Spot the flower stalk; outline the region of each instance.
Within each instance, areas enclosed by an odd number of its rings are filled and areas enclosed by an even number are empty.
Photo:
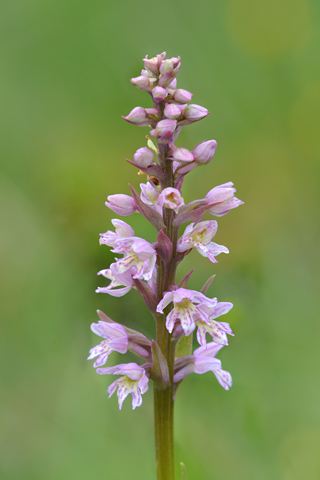
[[[152,96],[153,108],[136,107],[124,118],[128,123],[138,126],[151,128],[150,135],[155,137],[155,144],[147,134],[147,145],[140,148],[128,162],[147,175],[147,182],[141,184],[141,195],[130,185],[131,195],[117,194],[108,196],[106,206],[118,215],[129,216],[135,213],[142,214],[157,230],[157,242],[150,243],[136,235],[131,226],[119,219],[111,220],[116,230],[100,234],[100,244],[109,246],[117,256],[116,261],[98,273],[111,281],[108,286],[98,287],[96,291],[119,297],[134,289],[142,296],[156,324],[156,338],[151,340],[127,326],[115,322],[99,311],[100,323],[91,325],[92,331],[104,339],[101,343],[91,349],[88,359],[95,359],[94,366],[99,374],[120,375],[108,388],[109,398],[116,390],[120,410],[126,397],[131,393],[133,410],[142,404],[142,396],[148,389],[150,380],[154,381],[154,413],[157,480],[174,480],[174,403],[177,387],[184,378],[192,373],[200,374],[211,371],[226,391],[232,386],[231,375],[222,369],[221,362],[216,356],[220,349],[228,344],[227,335],[233,335],[230,325],[216,320],[219,316],[228,312],[232,307],[231,302],[220,302],[215,298],[205,296],[214,276],[210,277],[200,292],[187,289],[187,283],[193,270],[184,279],[176,279],[177,265],[194,249],[214,263],[219,253],[229,253],[227,247],[212,242],[218,227],[216,220],[203,220],[205,213],[221,217],[243,203],[234,196],[235,191],[232,181],[211,189],[204,198],[185,204],[181,191],[185,176],[195,168],[208,164],[215,154],[217,144],[215,140],[201,142],[191,151],[175,144],[182,128],[206,117],[209,113],[207,109],[195,104],[187,104],[193,99],[193,94],[183,89],[177,89],[177,75],[181,65],[179,56],[167,60],[164,52],[151,59],[146,57],[141,75],[131,80],[132,85]],[[113,351],[123,354],[131,350],[139,359],[140,363],[119,364],[113,367],[104,367]],[[196,328],[199,347],[192,352],[192,335]],[[184,223],[189,223],[181,236],[180,229]],[[207,342],[207,336],[213,341]]]

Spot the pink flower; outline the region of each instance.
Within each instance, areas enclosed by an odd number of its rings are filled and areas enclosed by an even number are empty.
[[[216,263],[215,256],[221,253],[230,253],[226,246],[219,245],[211,241],[217,230],[217,222],[213,220],[214,221],[203,221],[196,224],[194,223],[187,226],[182,236],[178,241],[177,251],[182,252],[195,248],[203,256],[208,257],[211,262]]]
[[[125,375],[119,378],[108,387],[109,399],[117,389],[118,403],[120,411],[125,399],[129,394],[132,394],[132,409],[134,409],[142,404],[142,396],[148,389],[148,385],[149,379],[143,367],[141,367],[135,363],[130,363],[126,364],[120,364],[113,367],[99,368],[97,369],[97,373],[102,374]]]
[[[127,195],[121,194],[117,194],[113,195],[107,196],[108,202],[105,202],[105,205],[118,215],[126,216],[130,215],[136,211],[135,204],[135,202],[133,198]]]
[[[121,238],[116,242],[115,247],[112,251],[115,253],[119,253],[125,256],[121,259],[116,261],[115,267],[116,275],[125,273],[133,267],[135,272],[133,276],[134,279],[139,279],[150,280],[156,265],[156,252],[152,245],[144,239],[137,237]]]
[[[230,373],[222,369],[221,361],[214,357],[223,346],[213,342],[204,347],[202,346],[195,350],[192,356],[178,358],[175,363],[174,383],[176,383],[184,379],[188,375],[192,373],[202,374],[211,371],[214,373],[218,381],[223,388],[227,390],[232,386],[232,379]]]
[[[115,297],[119,297],[123,296],[130,291],[134,284],[133,278],[132,278],[136,271],[134,267],[131,268],[123,273],[119,273],[117,270],[117,263],[110,264],[110,269],[105,269],[98,272],[98,276],[99,274],[112,281],[107,287],[99,287],[95,290],[97,294],[98,293],[106,293],[110,295]],[[121,286],[123,288],[117,288]]]
[[[145,168],[149,166],[153,163],[153,159],[154,155],[147,147],[142,147],[135,152],[134,156],[134,160],[135,164],[141,168]]]
[[[174,188],[169,187],[164,189],[163,189],[159,196],[158,201],[158,206],[161,206],[170,209],[175,210],[176,214],[178,212],[180,207],[184,205],[184,201],[181,195],[180,191]]]
[[[115,323],[109,323],[102,321],[97,322],[99,323],[91,323],[91,330],[96,334],[106,339],[96,346],[90,349],[88,360],[98,357],[94,362],[93,367],[100,367],[106,363],[111,352],[116,351],[123,354],[127,352],[128,346],[128,336],[123,326],[119,324]]]
[[[204,347],[202,346],[195,350],[193,354],[194,362],[194,372],[200,374],[207,373],[205,372],[211,371],[214,373],[218,381],[223,388],[227,390],[232,386],[232,379],[230,373],[222,369],[221,361],[215,358],[216,353],[224,346],[213,342]]]
[[[209,307],[205,306],[201,307],[207,314],[209,318],[209,323],[206,323],[200,320],[197,323],[198,330],[197,331],[197,340],[201,346],[206,346],[206,334],[208,333],[212,338],[213,342],[224,345],[228,345],[227,334],[233,335],[232,331],[229,324],[225,322],[218,322],[214,320],[216,318],[230,311],[233,306],[233,304],[229,302],[217,302],[213,307]]]
[[[215,305],[217,299],[210,299],[201,293],[193,290],[188,290],[180,287],[179,289],[165,293],[163,298],[157,306],[157,312],[162,313],[166,306],[173,302],[173,308],[168,315],[166,319],[166,327],[170,333],[172,333],[176,320],[180,319],[181,326],[186,336],[190,335],[194,330],[196,326],[195,321],[199,319],[209,324],[209,318],[205,311],[200,307],[205,306],[211,307]]]
[[[211,141],[206,141],[199,144],[194,148],[192,152],[195,158],[196,163],[204,165],[209,163],[212,159],[215,153],[217,145],[217,142],[214,140],[209,140]]]
[[[236,191],[231,181],[226,183],[215,187],[209,191],[205,198],[208,204],[217,203],[207,210],[212,214],[219,217],[224,215],[230,211],[231,209],[235,208],[244,203],[233,195]]]
[[[104,244],[109,246],[113,246],[117,239],[122,238],[130,237],[134,236],[134,231],[130,225],[123,221],[118,219],[112,219],[111,221],[115,228],[115,232],[110,231],[100,234],[99,244]]]

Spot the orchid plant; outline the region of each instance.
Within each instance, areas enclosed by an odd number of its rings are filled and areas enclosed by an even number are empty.
[[[152,108],[135,107],[124,119],[131,124],[142,127],[151,127],[150,134],[154,141],[147,135],[147,146],[138,149],[129,163],[146,175],[147,182],[140,185],[141,189],[140,196],[131,185],[131,195],[118,194],[109,196],[105,205],[119,216],[129,216],[137,212],[153,225],[158,235],[153,244],[137,236],[130,225],[119,219],[111,220],[115,230],[100,234],[100,244],[111,247],[117,258],[108,268],[97,273],[110,281],[109,285],[100,287],[96,291],[120,298],[133,288],[141,295],[156,323],[156,339],[150,339],[141,333],[110,319],[105,313],[98,311],[99,321],[91,325],[92,331],[104,340],[91,349],[88,359],[95,359],[94,365],[98,374],[119,376],[108,388],[109,398],[116,390],[120,410],[127,395],[132,394],[132,409],[142,405],[142,395],[148,391],[150,379],[154,385],[154,409],[157,480],[174,480],[173,410],[177,388],[184,378],[193,373],[201,374],[211,371],[224,389],[228,390],[233,385],[230,373],[222,369],[221,361],[216,356],[220,349],[228,343],[228,335],[233,335],[230,324],[216,320],[234,306],[229,302],[218,302],[217,298],[211,298],[205,295],[215,275],[211,276],[200,291],[188,289],[187,284],[192,272],[180,280],[176,280],[176,270],[179,263],[194,249],[215,264],[218,254],[229,253],[227,248],[212,241],[217,231],[217,220],[202,220],[205,213],[219,217],[243,203],[234,195],[236,190],[230,182],[212,188],[205,197],[185,204],[181,191],[185,176],[197,167],[208,164],[214,156],[217,144],[215,140],[204,141],[191,150],[175,145],[182,128],[206,117],[209,113],[207,109],[195,104],[190,104],[193,94],[177,87],[177,75],[180,68],[180,57],[167,59],[165,51],[153,58],[144,57],[144,68],[139,76],[130,80],[132,84],[152,97],[153,104]],[[104,366],[113,350],[122,354],[131,351],[138,357],[140,363],[124,363],[114,366]],[[200,346],[193,351],[192,339],[194,330]]]

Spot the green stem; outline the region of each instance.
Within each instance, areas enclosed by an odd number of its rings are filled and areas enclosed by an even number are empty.
[[[174,437],[173,432],[174,426],[173,422],[174,418],[173,379],[175,348],[175,342],[172,341],[171,336],[165,326],[166,316],[167,315],[159,315],[156,320],[156,340],[162,352],[167,360],[171,382],[170,386],[163,390],[159,390],[155,384],[154,389],[154,409],[155,431],[155,448],[156,458],[157,480],[174,480]],[[173,244],[173,250],[172,257],[169,262],[165,264],[161,261],[159,266],[158,287],[159,302],[163,295],[175,281],[177,233],[173,223],[175,215],[174,211],[164,208],[163,216],[166,227],[166,234]],[[174,183],[172,162],[166,160],[168,149],[168,145],[158,145],[160,157],[160,164],[165,172],[165,179],[162,183],[161,188],[174,187]],[[164,104],[160,106],[160,120],[162,120]],[[166,314],[170,311],[169,307],[166,308]]]

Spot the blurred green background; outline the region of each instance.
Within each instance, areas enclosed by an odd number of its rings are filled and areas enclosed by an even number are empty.
[[[0,194],[1,226],[0,233],[1,357],[0,478],[6,480],[155,479],[153,445],[152,390],[145,394],[143,406],[132,413],[128,399],[119,413],[115,398],[107,399],[106,388],[114,378],[96,375],[86,358],[89,348],[98,342],[88,327],[97,317],[94,310],[101,308],[114,319],[153,336],[154,325],[139,296],[134,292],[119,300],[93,292],[97,286],[108,283],[96,277],[97,271],[108,266],[114,258],[107,247],[98,246],[98,233],[109,229],[114,215],[103,205],[108,194],[129,193],[127,182],[138,188],[140,179],[126,161],[144,142],[149,129],[132,127],[120,118],[137,105],[150,106],[149,96],[131,86],[129,79],[140,74],[143,56],[167,51],[168,57],[182,55],[182,66],[178,78],[179,86],[194,92],[193,102],[207,107],[212,114],[201,122],[185,128],[176,145],[191,148],[203,140],[216,139],[219,147],[210,166],[198,169],[187,178],[183,192],[186,202],[204,196],[211,187],[233,180],[244,205],[220,219],[216,241],[229,247],[231,255],[221,255],[217,266],[193,252],[181,266],[179,276],[197,266],[189,287],[198,290],[211,274],[218,274],[208,293],[236,305],[227,317],[236,335],[219,356],[234,378],[234,388],[225,393],[212,374],[190,376],[179,388],[176,405],[176,462],[185,461],[190,480],[315,480],[320,478],[319,291],[319,218],[320,4],[315,0],[227,0],[161,3],[97,0],[1,0],[0,25],[1,74],[0,79]],[[138,214],[127,218],[138,234],[154,241],[155,233]],[[110,363],[124,361],[116,353]]]

